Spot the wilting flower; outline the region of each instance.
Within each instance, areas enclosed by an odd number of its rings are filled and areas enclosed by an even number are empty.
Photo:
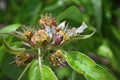
[[[50,60],[53,66],[60,66],[61,67],[66,65],[66,60],[64,55],[62,51],[60,50],[58,50],[53,53],[51,53],[50,58]]]
[[[22,34],[21,38],[26,40],[30,40],[31,38],[34,33],[35,32],[31,29],[26,31],[25,30],[24,34]]]
[[[24,66],[29,63],[33,60],[34,57],[35,59],[35,56],[29,53],[17,53],[15,57],[15,61],[18,66]]]
[[[46,25],[44,26],[46,31],[47,31],[49,36],[52,40],[52,44],[53,44],[57,45],[55,44],[59,45],[62,44],[66,41],[71,39],[71,38],[75,36],[80,35],[80,33],[84,32],[84,31],[87,27],[87,26],[84,21],[81,26],[78,28],[76,28],[68,29],[68,25],[65,25],[65,21],[61,23],[57,26],[55,27],[50,27]]]
[[[77,28],[73,28],[69,29],[68,26],[68,24],[66,24],[66,21],[64,21],[58,25],[58,22],[57,24],[56,19],[51,17],[52,16],[45,15],[44,17],[43,15],[39,21],[40,28],[38,29],[40,30],[33,30],[29,29],[27,30],[22,34],[20,34],[20,35],[22,39],[26,39],[28,41],[24,41],[24,44],[30,47],[36,47],[40,46],[43,47],[47,46],[47,48],[50,48],[52,46],[58,46],[65,43],[66,42],[70,40],[71,40],[72,37],[80,35],[87,27],[87,26],[84,21],[81,26]]]
[[[45,43],[46,45],[49,41],[50,43],[50,38],[46,30],[40,30],[34,34],[31,38],[31,40],[30,40],[33,44],[34,45],[40,44],[42,47]]]
[[[47,25],[51,27],[53,26],[57,26],[56,18],[52,18],[49,14],[49,16],[46,14],[45,16],[41,16],[41,19],[39,21],[39,25],[43,27],[45,25]]]

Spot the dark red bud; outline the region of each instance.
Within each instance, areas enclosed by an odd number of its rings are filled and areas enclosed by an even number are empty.
[[[59,45],[62,41],[63,40],[63,36],[62,36],[59,35],[55,37],[54,43],[55,45]]]
[[[26,56],[29,58],[24,62],[26,63],[30,63],[35,57],[35,55],[28,53],[26,53]]]

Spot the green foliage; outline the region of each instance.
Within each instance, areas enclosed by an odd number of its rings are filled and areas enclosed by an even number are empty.
[[[79,27],[83,21],[85,21],[89,28],[82,34],[78,36],[73,38],[73,40],[62,47],[60,45],[60,50],[61,48],[65,50],[65,55],[69,66],[61,68],[57,67],[51,67],[49,60],[49,59],[45,60],[47,61],[42,61],[42,72],[39,68],[38,59],[32,61],[32,64],[31,64],[29,69],[25,73],[21,80],[41,80],[41,72],[45,80],[48,80],[48,78],[52,80],[57,80],[57,76],[59,80],[67,80],[65,79],[74,80],[119,80],[120,78],[120,60],[119,62],[120,56],[119,54],[120,50],[120,27],[119,29],[120,24],[119,19],[120,21],[120,15],[119,0],[118,2],[113,0],[80,0],[21,0],[23,1],[15,0],[3,1],[5,0],[2,1],[5,2],[6,8],[2,9],[0,5],[0,42],[0,75],[0,80],[7,80],[5,79],[17,80],[19,76],[21,74],[25,67],[19,67],[14,64],[9,64],[15,59],[13,58],[16,53],[25,52],[23,51],[35,52],[32,54],[38,55],[36,51],[27,49],[29,48],[21,45],[20,37],[16,35],[14,35],[15,31],[20,28],[21,24],[24,25],[24,24],[29,28],[38,28],[38,20],[42,14],[49,13],[53,14],[51,15],[55,17],[56,17],[58,22],[66,21],[70,26],[70,28],[72,28],[71,26],[75,27]],[[44,52],[48,59],[49,58],[49,52]],[[54,48],[58,50],[58,47]],[[13,53],[14,54],[9,54],[9,53]],[[76,71],[72,71],[72,69],[74,70]],[[116,78],[114,76],[115,74]],[[68,52],[71,51],[73,52]]]
[[[82,13],[81,13],[77,7],[73,6],[70,7],[65,10],[65,11],[60,14],[59,15],[57,18],[59,21],[62,21],[66,20],[70,22],[71,24],[69,25],[74,26],[78,25],[77,24],[83,21],[83,17],[84,17]],[[74,14],[73,12],[74,10]],[[78,14],[79,14],[79,15],[78,16]],[[75,24],[76,24],[77,25],[75,25]]]
[[[0,30],[0,33],[10,33],[16,31],[20,26],[21,25],[17,23],[15,24],[14,24],[7,26],[4,28]]]
[[[88,57],[82,53],[78,52],[66,52],[66,58],[68,63],[73,69],[79,73],[84,74],[86,78],[86,79],[91,80],[102,80],[100,79],[107,80],[115,80],[109,72],[108,72],[102,67],[98,65],[92,60]]]
[[[25,50],[25,48],[21,48],[11,47],[6,41],[3,37],[0,37],[1,42],[3,43],[7,51],[9,51],[11,53],[15,54],[20,52],[24,52]]]
[[[9,64],[14,61],[14,59],[12,55],[10,54],[8,54],[8,51],[7,53],[5,49],[2,45],[0,48],[0,51],[2,51],[2,54],[0,54],[0,67],[3,73],[8,76],[6,77],[7,76],[4,76],[3,80],[4,79],[6,78],[8,77],[12,79],[15,80],[17,80],[22,71],[23,71],[24,67],[23,68],[21,67],[16,67],[16,65],[14,64]],[[22,78],[25,79],[27,78]],[[26,75],[25,74],[25,76],[26,76]]]
[[[4,28],[0,29],[0,35],[1,33],[0,38],[1,36],[4,37],[6,36],[6,34],[10,34],[13,35],[11,33],[16,31],[20,26],[21,25],[17,23],[15,24],[9,25]]]
[[[43,80],[49,80],[47,79],[54,80],[58,80],[54,73],[48,66],[42,65],[42,72],[41,74],[39,69],[40,67],[38,65],[38,61],[37,60],[33,62],[30,68],[29,74],[28,78],[29,76],[28,80],[42,80],[40,75],[42,74],[43,78]]]

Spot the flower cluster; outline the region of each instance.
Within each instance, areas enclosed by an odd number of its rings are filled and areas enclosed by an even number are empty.
[[[80,35],[80,33],[84,32],[84,31],[87,27],[87,26],[84,21],[81,26],[77,28],[73,28],[69,29],[68,27],[70,26],[67,24],[66,25],[66,21],[61,22],[63,23],[58,24],[55,18],[53,18],[49,15],[45,15],[44,17],[43,15],[39,21],[39,26],[41,27],[37,30],[33,29],[28,29],[24,30],[24,32],[23,33],[19,32],[16,33],[19,34],[21,38],[24,42],[24,44],[30,47],[31,48],[39,48],[39,47],[45,50],[50,50],[52,46],[53,47],[56,46],[60,46],[66,42],[70,40],[71,40],[72,37]],[[64,55],[64,54],[61,50],[57,49],[59,50],[55,50],[55,52],[51,54],[50,55],[50,60],[54,67],[55,66],[64,66],[65,64],[65,60],[66,62]],[[17,61],[15,62],[19,62],[19,58],[15,60]],[[22,64],[23,66],[23,63],[21,63],[17,65],[21,65]],[[24,60],[26,61],[25,58]]]
[[[87,26],[84,21],[81,26],[77,28],[74,28],[68,29],[68,23],[66,26],[66,21],[61,22],[63,23],[58,24],[56,21],[56,19],[51,17],[52,16],[46,15],[44,17],[43,15],[39,21],[39,23],[40,27],[38,31],[37,29],[37,31],[33,29],[29,29],[25,31],[26,32],[19,34],[23,37],[20,37],[25,40],[26,45],[29,45],[31,47],[43,46],[42,47],[46,46],[50,47],[51,46],[55,46],[60,45],[71,39],[73,36],[76,36],[83,32],[87,27]]]

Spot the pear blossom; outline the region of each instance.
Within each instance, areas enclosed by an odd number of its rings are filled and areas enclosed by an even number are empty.
[[[87,27],[88,26],[84,23],[86,22],[82,22],[82,25],[80,27],[76,28],[74,27],[70,29],[68,24],[66,24],[66,21],[64,21],[59,24],[57,23],[56,19],[51,17],[52,16],[45,15],[44,17],[43,15],[39,21],[40,28],[38,29],[40,30],[26,30],[22,35],[21,33],[21,37],[24,39],[28,39],[28,40],[23,42],[27,45],[29,45],[29,47],[36,47],[40,45],[41,47],[44,46],[50,47],[53,46],[57,46],[61,45],[70,40],[71,40],[72,37],[77,36],[84,32],[84,31]]]

